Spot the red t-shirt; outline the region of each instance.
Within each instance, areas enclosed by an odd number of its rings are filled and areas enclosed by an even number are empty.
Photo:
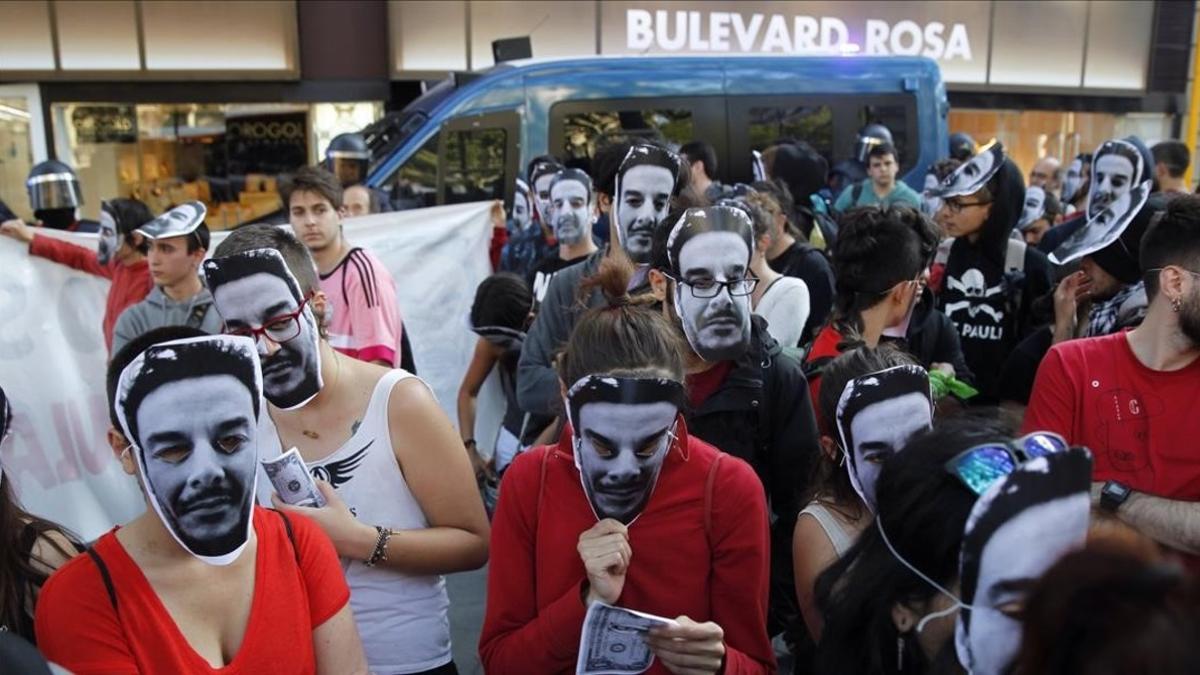
[[[315,524],[301,515],[288,515],[294,534],[294,550],[280,515],[255,506],[253,521],[258,543],[252,608],[242,643],[233,661],[216,670],[192,649],[136,563],[130,557],[111,530],[98,540],[94,548],[108,568],[117,598],[119,613],[115,612],[97,567],[88,555],[78,555],[51,576],[42,589],[36,609],[35,626],[39,648],[46,658],[79,675],[120,675],[135,673],[302,674],[316,672],[312,632],[349,602],[349,590],[333,546]]]
[[[734,361],[721,361],[708,370],[686,376],[686,387],[690,405],[693,410],[697,409],[712,395],[716,392],[732,370],[734,365]]]
[[[712,621],[723,627],[726,650],[726,675],[775,672],[774,656],[766,630],[769,551],[767,514],[763,488],[752,468],[739,458],[724,456],[713,480],[709,527],[705,528],[705,501],[710,468],[721,451],[689,435],[682,423],[677,431],[680,446],[669,451],[649,503],[628,529],[632,557],[617,605],[670,618],[683,614],[698,622]],[[484,668],[489,675],[574,673],[585,613],[581,592],[587,576],[577,549],[578,537],[597,522],[583,490],[573,459],[569,425],[556,446],[543,446],[518,455],[507,470],[492,528],[486,610],[479,651]],[[660,674],[668,672],[657,658],[647,673]]]
[[[1193,501],[1200,500],[1200,399],[1200,359],[1177,371],[1164,372],[1148,369],[1134,355],[1125,332],[1105,336],[1064,342],[1053,346],[1040,365],[1023,425],[1023,434],[1035,430],[1049,430],[1064,436],[1070,443],[1090,447],[1094,456],[1094,481],[1117,480],[1138,491],[1164,498]]]
[[[143,259],[129,266],[112,259],[105,265],[100,265],[95,251],[47,235],[35,234],[30,246],[30,253],[93,275],[104,277],[111,281],[102,322],[102,328],[107,352],[111,350],[114,327],[121,313],[127,308],[143,300],[152,289],[152,279],[148,269],[148,263]]]

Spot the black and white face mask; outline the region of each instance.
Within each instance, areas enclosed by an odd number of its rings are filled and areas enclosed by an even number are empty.
[[[674,191],[683,166],[682,159],[675,153],[656,146],[636,145],[629,150],[618,171],[615,186],[617,197],[613,208],[619,241],[632,260],[640,265],[650,261],[654,230],[666,218]]]
[[[1061,200],[1064,204],[1072,202],[1076,197],[1083,183],[1083,172],[1084,162],[1082,157],[1076,156],[1068,166],[1062,186]]]
[[[957,619],[955,641],[959,661],[973,675],[999,675],[1007,673],[1022,641],[1019,617],[1030,588],[1061,556],[1085,543],[1089,521],[1092,458],[1085,448],[1072,448],[1064,452],[1046,455],[1026,462],[990,486],[974,504],[966,524],[960,557],[961,609]]]
[[[172,238],[192,234],[203,224],[206,216],[206,207],[200,201],[190,201],[175,207],[158,217],[141,226],[136,231],[152,240]]]
[[[1036,186],[1032,186],[1026,189],[1024,206],[1021,218],[1018,223],[1018,229],[1023,231],[1045,216],[1045,193],[1044,188]]]
[[[109,210],[106,204],[102,204],[99,220],[99,234],[97,254],[97,262],[101,265],[107,265],[120,246],[120,238],[115,217]]]
[[[925,175],[921,204],[921,209],[924,214],[930,217],[934,217],[940,209],[942,204],[942,199],[934,194],[938,187],[939,182],[936,174],[931,171]]]
[[[1085,225],[1077,230],[1048,256],[1053,263],[1061,265],[1073,261],[1100,250],[1117,241],[1148,200],[1152,187],[1152,180],[1147,180],[1122,195],[1091,216]],[[1130,251],[1129,255],[1136,260],[1138,251]],[[1089,214],[1093,213],[1089,202]]]
[[[931,386],[927,371],[918,365],[901,365],[855,378],[847,383],[841,394],[836,411],[836,422],[851,484],[872,513],[876,510],[876,483],[883,464],[891,455],[901,450],[914,434],[932,428],[933,403]]]
[[[598,519],[612,518],[628,525],[643,511],[650,499],[667,455],[675,444],[675,430],[679,413],[686,399],[682,383],[664,378],[633,378],[591,374],[578,380],[567,393],[566,407],[573,430],[574,457],[584,491]]]
[[[736,359],[748,349],[751,336],[751,317],[750,294],[754,285],[749,268],[754,249],[752,225],[748,216],[740,209],[728,205],[689,209],[671,229],[667,246],[674,287],[673,303],[686,337],[694,352],[707,362],[715,362]]]
[[[971,195],[983,189],[1004,163],[1005,151],[1001,142],[994,140],[945,178],[938,187],[930,191],[929,195],[943,199]]]
[[[529,187],[522,179],[517,179],[511,216],[517,231],[526,231],[532,223],[531,200]]]
[[[543,161],[534,166],[529,178],[535,208],[540,222],[548,227],[552,226],[550,208],[551,204],[550,195],[550,188],[555,176],[563,167],[556,162]]]
[[[590,178],[583,172],[577,169],[564,169],[555,176],[551,184],[550,193],[550,217],[556,239],[561,244],[569,246],[577,245],[590,235],[593,222],[592,211],[592,188]]]
[[[226,333],[250,337],[255,340],[262,363],[265,397],[277,407],[288,411],[303,406],[319,393],[322,383],[318,324],[306,297],[279,252],[273,249],[257,249],[226,257],[206,260],[203,267],[215,306],[224,321]]]
[[[210,564],[227,565],[236,560],[247,544],[251,528],[257,469],[257,420],[261,410],[262,379],[257,352],[251,339],[221,334],[161,343],[148,348],[120,373],[114,410],[138,465],[142,484],[152,507],[174,539],[191,554]]]
[[[525,332],[501,326],[477,326],[470,329],[476,334],[496,346],[506,351],[520,350],[526,337]]]
[[[1087,211],[1089,221],[1098,217],[1103,211],[1111,206],[1116,213],[1128,212],[1133,190],[1144,181],[1149,180],[1141,151],[1132,143],[1122,139],[1112,139],[1102,144],[1093,154],[1094,158],[1091,169],[1091,178]]]

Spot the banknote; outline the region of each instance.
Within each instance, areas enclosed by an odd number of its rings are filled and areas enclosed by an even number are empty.
[[[646,631],[655,626],[676,625],[674,620],[624,608],[616,607],[600,602],[595,602],[589,608],[584,621],[577,665],[577,675],[636,675],[647,670],[653,662],[654,657],[645,640]]]
[[[322,507],[326,505],[326,501],[308,471],[296,446],[276,458],[261,462],[272,485],[282,501],[290,505],[299,506]]]

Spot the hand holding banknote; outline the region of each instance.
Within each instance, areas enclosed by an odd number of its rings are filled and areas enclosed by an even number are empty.
[[[331,540],[339,556],[360,560],[365,560],[370,557],[378,537],[377,530],[370,525],[360,522],[351,511],[349,507],[328,482],[317,479],[311,479],[315,490],[315,496],[320,498],[322,506],[288,504],[281,496],[277,479],[271,476],[271,469],[267,467],[268,462],[264,461],[264,467],[276,488],[271,500],[275,508],[286,513],[296,513],[307,517],[314,521]],[[284,457],[293,452],[299,457],[298,452],[294,448],[279,458]]]
[[[685,616],[679,616],[672,625],[663,625],[650,628],[646,640],[649,647],[667,670],[678,675],[695,675],[720,673],[725,654],[722,628],[714,622],[698,623]]]

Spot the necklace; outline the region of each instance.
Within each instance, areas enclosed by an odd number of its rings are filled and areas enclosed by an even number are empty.
[[[336,366],[334,382],[331,386],[335,389],[340,377],[340,355],[335,351],[331,350],[334,356],[334,359]],[[301,429],[301,433],[306,437],[317,441],[320,437],[319,432],[306,429]]]

